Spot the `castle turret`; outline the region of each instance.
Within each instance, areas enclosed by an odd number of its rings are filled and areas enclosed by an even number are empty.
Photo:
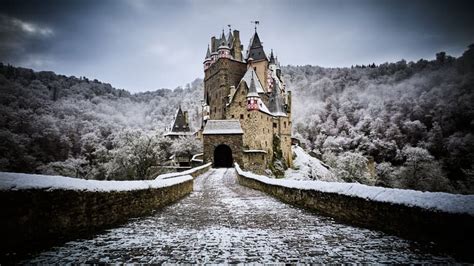
[[[260,97],[257,91],[255,83],[253,71],[252,74],[250,85],[249,88],[247,95],[247,110],[257,110],[259,109],[258,104]]]
[[[211,64],[212,58],[211,60],[211,55],[209,45],[208,46],[204,62],[203,65],[204,63],[204,69],[206,70]]]
[[[219,45],[217,52],[218,54],[218,58],[231,58],[231,51],[228,45],[227,46],[227,41],[224,35],[224,33],[223,31],[220,46]]]

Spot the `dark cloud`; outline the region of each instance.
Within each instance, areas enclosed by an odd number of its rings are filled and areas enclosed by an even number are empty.
[[[459,55],[469,43],[473,43],[474,28],[472,1],[404,0],[368,0],[360,1],[338,0],[333,1],[325,0],[263,0],[259,1],[243,0],[221,1],[214,0],[198,1],[187,0],[171,1],[131,0],[80,1],[76,0],[62,1],[58,0],[32,1],[0,1],[0,61],[42,70],[46,69],[69,75],[86,76],[109,82],[115,86],[135,91],[165,87],[173,88],[203,75],[201,65],[206,47],[211,35],[217,35],[228,23],[241,31],[241,37],[245,46],[253,31],[250,20],[261,20],[259,32],[267,50],[273,47],[283,64],[309,64],[327,66],[349,66],[353,64],[381,63],[386,61],[409,60],[430,57],[442,50],[454,55]]]

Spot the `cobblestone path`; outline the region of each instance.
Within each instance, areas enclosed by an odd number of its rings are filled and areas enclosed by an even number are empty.
[[[124,225],[107,231],[90,239],[79,239],[51,249],[26,262],[35,263],[98,263],[127,262],[150,263],[238,263],[297,262],[306,263],[313,262],[326,263],[330,262],[403,263],[451,263],[456,261],[448,256],[430,254],[427,248],[419,249],[415,243],[379,232],[338,223],[330,218],[319,216],[283,203],[263,193],[236,184],[235,169],[213,169],[195,179],[195,191],[177,203],[158,211],[152,216],[135,219]]]

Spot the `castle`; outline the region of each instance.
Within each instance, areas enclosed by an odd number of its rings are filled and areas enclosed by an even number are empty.
[[[257,32],[256,28],[244,56],[239,30],[230,31],[226,35],[223,30],[220,38],[212,37],[204,61],[204,86],[203,121],[201,130],[203,141],[203,162],[213,162],[214,167],[231,167],[235,161],[244,169],[259,173],[278,165],[284,168],[291,166],[292,162],[291,141],[291,92],[286,90],[279,63],[273,52],[267,57]]]

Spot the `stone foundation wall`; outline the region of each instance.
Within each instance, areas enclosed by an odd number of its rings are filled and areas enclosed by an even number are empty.
[[[450,252],[455,256],[474,261],[474,254],[472,250],[474,243],[474,216],[467,214],[461,214],[449,213],[385,202],[372,201],[362,198],[333,193],[329,193],[306,189],[299,189],[269,184],[238,174],[238,181],[242,185],[262,191],[275,197],[284,202],[324,215],[332,217],[340,221],[358,226],[375,229],[406,238],[427,242],[434,241],[442,248]]]

